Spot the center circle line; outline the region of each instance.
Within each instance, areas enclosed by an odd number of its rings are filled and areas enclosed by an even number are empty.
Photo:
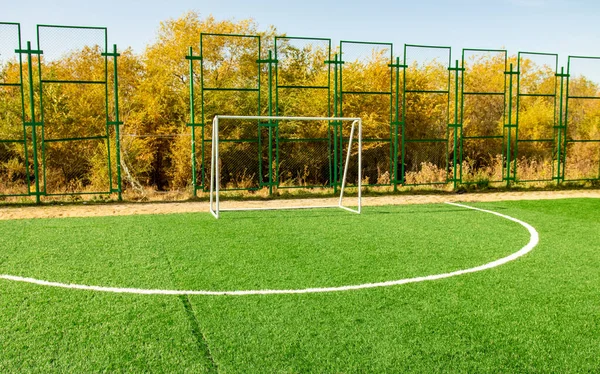
[[[34,284],[41,286],[88,291],[127,294],[152,295],[189,295],[212,296],[241,296],[260,295],[293,294],[327,293],[395,286],[412,283],[438,280],[491,269],[515,260],[531,252],[539,244],[539,234],[533,226],[519,219],[500,213],[457,203],[448,202],[445,204],[490,214],[515,222],[527,229],[530,235],[530,241],[518,251],[508,256],[476,267],[439,274],[381,282],[332,287],[323,287],[299,289],[281,289],[247,290],[218,291],[202,290],[171,290],[128,288],[109,287],[75,284],[69,284],[11,275],[0,275],[0,279],[11,281]]]

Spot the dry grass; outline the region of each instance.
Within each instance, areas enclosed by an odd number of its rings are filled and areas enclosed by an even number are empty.
[[[258,177],[254,174],[244,171],[221,188],[234,189],[241,191],[222,191],[225,197],[240,199],[248,198],[265,199],[283,197],[333,196],[333,189],[324,187],[310,187],[315,178],[306,166],[303,173],[281,181],[280,188],[274,188],[274,195],[270,196],[267,187],[249,192],[244,189],[256,189]],[[407,192],[418,190],[427,191],[452,191],[453,185],[450,181],[453,174],[452,167],[447,170],[429,162],[422,162],[418,171],[408,171],[405,176],[406,187],[399,186],[398,191]],[[552,179],[556,161],[549,159],[534,158],[529,159],[523,157],[516,160],[517,186],[525,188],[540,188],[555,187],[557,182]],[[462,164],[462,183],[476,185],[478,189],[484,189],[497,184],[502,185],[505,171],[503,155],[496,155],[487,162],[478,164],[472,160],[465,160]],[[567,180],[587,179],[600,177],[600,156],[594,147],[580,147],[577,153],[572,152],[567,159],[565,176]],[[191,186],[160,191],[152,187],[131,188],[124,179],[123,199],[127,201],[154,201],[159,202],[186,201],[195,197]],[[43,197],[45,202],[102,202],[115,200],[116,196],[92,192],[99,190],[93,185],[79,185],[60,184],[52,188],[57,191],[64,191],[64,196]],[[1,195],[19,195],[27,193],[27,186],[21,181],[13,182],[8,178],[1,178],[0,182],[0,200],[7,202],[32,202],[30,197],[10,197]],[[368,186],[369,192],[379,194],[391,193],[393,188],[384,186],[391,183],[389,171],[381,169],[377,171],[377,184],[382,187]],[[197,199],[207,199],[209,195],[200,189],[196,194]],[[362,184],[367,185],[373,182],[366,176]],[[68,194],[75,191],[86,192],[86,195]]]
[[[420,171],[410,171],[406,172],[405,179],[405,184],[428,184],[444,182],[448,180],[448,174],[445,168],[441,168],[434,164],[429,162],[424,162],[420,164]]]

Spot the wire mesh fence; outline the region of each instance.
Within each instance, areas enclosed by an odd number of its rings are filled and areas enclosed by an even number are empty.
[[[20,56],[15,51],[21,48],[20,33],[20,28],[19,24],[11,23],[0,23],[0,85],[19,85],[21,82],[21,63]]]
[[[459,166],[461,173],[461,179],[462,183],[484,185],[486,186],[495,181],[502,181],[504,177],[505,163],[505,146],[503,137],[497,138],[465,138],[462,143],[463,147],[469,149],[477,149],[481,151],[466,158],[464,158]]]
[[[600,125],[595,114],[599,112],[596,104],[600,98],[600,77],[597,72],[600,67],[600,57],[570,56],[568,62],[568,71],[567,92],[565,109],[566,113],[565,125],[566,129],[564,174],[562,179],[570,181],[591,180],[600,180]]]
[[[41,53],[38,61],[41,128],[41,157],[44,195],[107,194],[113,192],[115,161],[111,147],[116,141],[110,118],[115,115],[109,112],[108,56],[107,28],[40,25],[37,30],[38,42],[38,49]]]
[[[23,79],[21,57],[16,51],[21,49],[20,34],[20,28],[19,24],[0,23],[0,196],[25,195],[29,194],[29,186],[30,178],[26,142],[27,136],[24,124]]]
[[[597,142],[576,142],[572,141],[567,143],[566,151],[564,179],[567,181],[594,180],[600,178],[600,151]]]
[[[461,113],[461,145],[460,168],[467,168],[461,172],[462,183],[502,182],[506,176],[503,172],[504,164],[508,161],[502,148],[507,111],[507,78],[506,74],[508,59],[506,50],[492,50],[464,49],[462,53],[462,65],[464,69],[462,78]]]
[[[220,187],[222,191],[233,190],[257,190],[268,178],[268,164],[263,168],[263,162],[269,159],[266,150],[268,143],[264,146],[260,142],[265,139],[261,133],[260,122],[255,120],[221,119],[219,123],[219,145],[218,143],[220,162],[219,166],[221,173]],[[205,149],[205,160],[207,168],[205,175],[207,187],[212,165],[213,125],[206,129],[211,131]]]
[[[436,184],[445,184],[448,179],[450,167],[448,163],[449,128],[450,118],[450,65],[451,51],[450,47],[405,45],[405,59],[403,99],[404,126],[402,136],[402,165],[404,185]]]
[[[218,144],[220,177],[219,186],[222,191],[249,190],[256,190],[269,185],[280,189],[297,188],[323,188],[332,186],[332,182],[338,173],[341,181],[346,163],[350,133],[353,121],[335,121],[335,125],[340,131],[340,151],[335,153],[334,139],[331,135],[331,120],[306,119],[234,119],[220,117],[219,122],[219,140]],[[349,184],[358,184],[358,129],[354,135],[347,180]],[[214,152],[211,138],[211,149],[210,153]],[[210,178],[208,170],[206,178]]]
[[[364,185],[391,185],[394,172],[394,150],[393,146],[396,135],[392,123],[395,112],[394,71],[389,65],[393,63],[394,53],[392,43],[349,41],[340,41],[340,53],[342,61],[339,83],[339,91],[341,106],[340,115],[363,118],[363,140],[365,145],[363,149],[363,156],[366,160],[363,164]]]
[[[559,157],[564,161],[564,153],[560,151],[559,132],[563,131],[558,126],[558,109],[557,104],[560,100],[558,96],[558,55],[541,53],[521,52],[518,56],[518,68],[519,74],[517,99],[518,147],[516,165],[516,176],[519,181],[536,182],[552,181],[558,178]]]
[[[276,155],[278,187],[283,188],[306,187],[321,187],[330,185],[332,178],[331,152],[333,151],[328,135],[330,124],[326,121],[301,122],[297,121],[278,121],[276,131]]]
[[[524,52],[509,56],[506,50],[464,49],[454,64],[450,47],[410,45],[399,51],[392,44],[342,40],[336,48],[328,38],[202,33],[199,48],[188,51],[189,75],[178,71],[166,103],[176,106],[150,118],[142,114],[146,102],[135,95],[144,66],[128,65],[125,97],[120,99],[116,48],[109,48],[106,28],[38,25],[36,46],[21,42],[19,24],[0,23],[0,195],[47,196],[130,192],[145,197],[171,193],[182,197],[208,190],[214,115],[342,116],[363,118],[363,184],[373,186],[453,185],[472,184],[552,183],[600,180],[600,58],[570,55],[567,67],[559,70],[557,54]],[[340,188],[348,126],[334,121],[311,123],[231,120],[222,124],[222,188],[232,190],[269,190],[296,188]],[[119,115],[119,101],[127,102],[124,124]],[[178,113],[189,99],[189,114]],[[353,149],[349,163],[356,164],[357,154]],[[351,180],[359,174],[349,169]]]
[[[286,116],[330,116],[332,111],[331,104],[331,66],[324,62],[331,59],[331,39],[321,39],[285,37],[275,37],[275,95],[274,102],[276,115]]]
[[[194,160],[196,172],[194,185],[207,192],[209,185],[210,155],[212,144],[212,122],[215,116],[221,114],[254,115],[261,114],[261,41],[260,36],[243,35],[201,34],[200,43],[200,86],[201,128],[199,137],[194,133]],[[229,184],[229,188],[236,189],[242,188],[255,189],[261,184],[260,171],[253,165],[244,166],[241,160],[250,161],[246,155],[250,152],[247,148],[255,148],[255,160],[258,156],[258,148],[245,142],[233,130],[231,134],[225,132],[226,136],[231,136],[231,142],[228,146],[231,150],[234,160],[230,160],[230,174],[238,180]],[[254,135],[254,142],[258,142],[258,127]],[[272,104],[266,104],[270,109]],[[237,136],[238,142],[234,142]]]

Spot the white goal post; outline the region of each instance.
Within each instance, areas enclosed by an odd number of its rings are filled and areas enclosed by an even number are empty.
[[[212,129],[212,142],[210,180],[210,211],[214,217],[218,219],[221,211],[275,210],[280,209],[335,208],[340,208],[357,214],[361,214],[362,198],[362,122],[361,118],[342,117],[308,117],[286,116],[244,116],[218,115],[214,117]],[[219,132],[219,119],[229,120],[286,121],[326,121],[330,122],[339,121],[352,122],[343,171],[340,193],[338,203],[334,205],[282,207],[228,208],[224,209],[220,207],[220,200],[219,187],[220,183]],[[355,208],[348,207],[343,204],[344,194],[350,161],[352,146],[356,134],[358,146],[357,163],[358,168],[357,172],[358,176],[357,186],[358,190],[357,207]]]

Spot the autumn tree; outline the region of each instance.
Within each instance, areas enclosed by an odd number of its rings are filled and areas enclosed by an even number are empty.
[[[178,19],[171,19],[161,23],[155,42],[148,47],[141,58],[143,69],[138,79],[138,85],[132,98],[131,109],[126,118],[125,132],[136,136],[124,141],[124,147],[129,147],[137,150],[135,158],[139,164],[132,169],[143,171],[135,175],[159,190],[188,186],[191,180],[191,147],[190,130],[187,126],[189,109],[189,62],[185,58],[191,45],[194,49],[194,54],[199,55],[200,33],[255,35],[272,35],[274,31],[261,32],[252,20],[232,21],[216,21],[212,15],[202,20],[196,12],[188,12]],[[205,83],[217,87],[248,85],[251,74],[257,76],[257,54],[250,57],[239,53],[246,46],[228,44],[228,40],[224,39],[215,43],[208,43],[203,47],[206,67]],[[210,113],[239,113],[239,108],[251,106],[252,98],[247,95],[224,95],[214,95],[205,102],[205,108],[209,114],[206,118],[211,118]],[[196,87],[200,87],[200,68],[196,66],[194,79]],[[197,110],[198,117],[201,111]]]

